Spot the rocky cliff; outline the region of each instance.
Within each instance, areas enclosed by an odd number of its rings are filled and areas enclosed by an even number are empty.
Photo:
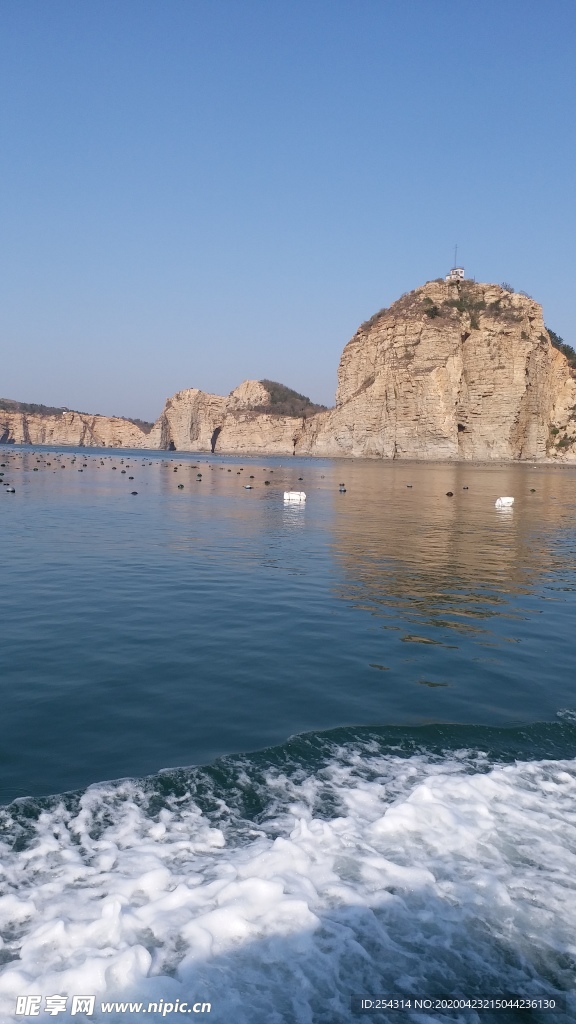
[[[497,286],[465,281],[450,284],[439,279],[413,291],[363,324],[344,350],[339,367],[336,407],[309,423],[298,449],[316,454],[421,459],[530,459],[575,454],[576,428],[576,381],[565,357],[551,345],[538,302]]]
[[[9,403],[17,407],[14,409],[0,409],[0,443],[8,443],[38,445],[69,445],[73,446],[145,448],[150,446],[148,435],[135,424],[128,420],[118,417],[108,417],[81,413],[64,410],[49,413],[21,411],[17,408],[18,403]]]
[[[225,398],[193,389],[182,390],[168,400],[162,414],[150,434],[150,446],[180,450],[256,453],[292,454],[300,436],[305,417],[272,413],[271,395],[264,383],[257,381],[245,381]]]
[[[576,459],[576,373],[563,353],[551,344],[539,304],[527,296],[496,285],[438,279],[407,294],[363,324],[345,348],[340,362],[335,408],[323,411],[304,397],[271,381],[245,381],[226,398],[189,388],[171,397],[149,434],[128,420],[65,412],[47,416],[0,411],[0,440],[19,443],[115,446],[230,453],[470,460]]]
[[[207,451],[391,458],[466,460],[576,458],[576,380],[565,356],[551,345],[539,304],[529,297],[495,285],[437,280],[409,293],[362,325],[345,348],[339,366],[335,409],[290,417],[261,411],[267,405],[265,382],[247,381],[226,398],[191,390],[179,393],[170,399],[151,436],[159,447]]]

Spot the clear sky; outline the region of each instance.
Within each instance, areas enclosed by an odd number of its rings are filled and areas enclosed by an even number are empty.
[[[508,282],[544,303],[546,323],[576,346],[575,282],[576,256],[575,176],[576,0],[0,0],[0,396],[153,420],[173,392],[191,386],[225,394],[244,379],[269,377],[331,405],[341,350],[360,322],[404,292],[450,269],[455,241],[467,274],[481,281]]]

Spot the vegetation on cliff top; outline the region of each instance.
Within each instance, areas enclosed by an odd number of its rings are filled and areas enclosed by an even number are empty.
[[[71,412],[85,416],[98,416],[103,414],[82,412],[79,410],[73,410],[66,407],[53,407],[37,403],[29,403],[21,402],[4,398],[0,398],[0,411],[32,415],[49,416],[59,416],[64,413]],[[134,424],[146,434],[150,433],[153,427],[153,423],[136,418],[124,417],[118,417],[126,420]]]
[[[450,298],[435,302],[429,295],[422,296],[422,287],[404,294],[390,307],[384,307],[360,325],[359,333],[366,333],[382,318],[389,312],[424,315],[432,320],[448,316],[454,311],[460,314],[469,316],[472,329],[478,329],[480,325],[480,314],[484,312],[489,316],[498,318],[509,323],[522,321],[522,313],[509,300],[515,289],[505,281],[500,286],[503,294],[497,299],[489,303],[485,301],[481,286],[471,279],[465,279],[457,287]],[[546,328],[552,345],[565,356],[570,367],[576,370],[576,350],[562,338],[549,328]],[[520,290],[519,294],[527,298],[532,298],[525,292]],[[444,279],[439,278],[433,283],[444,284]]]
[[[563,340],[561,337],[548,327],[546,327],[552,345],[566,357],[569,364],[572,368],[576,368],[576,352],[574,348]]]
[[[65,407],[53,407],[35,403],[26,403],[4,398],[0,398],[0,410],[15,413],[21,413],[35,415],[60,415],[64,412],[72,411],[77,412],[77,410],[70,410]]]
[[[388,307],[384,307],[374,314],[366,321],[361,324],[359,330],[362,331],[366,331],[372,327],[378,320],[388,312]]]
[[[301,417],[311,415],[325,410],[326,406],[314,403],[307,397],[277,382],[264,379],[260,381],[270,395],[270,401],[265,405],[255,407],[254,411],[288,416]]]
[[[490,316],[516,322],[521,319],[521,315],[510,303],[508,296],[511,290],[509,286],[501,286],[507,294],[490,303],[486,303],[481,290],[473,282],[465,281],[455,297],[446,299],[438,306],[428,295],[422,299],[425,314],[432,319],[448,314],[453,309],[462,314],[468,315],[470,319],[470,324],[473,329],[478,329],[480,325],[479,317],[480,313],[485,312]]]
[[[154,425],[152,422],[146,421],[139,418],[123,417],[123,418],[132,423],[140,429],[143,433],[148,434],[150,433]]]

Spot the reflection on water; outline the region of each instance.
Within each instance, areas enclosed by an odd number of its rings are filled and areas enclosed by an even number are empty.
[[[0,611],[4,631],[0,686],[5,731],[0,753],[5,800],[24,793],[57,792],[101,779],[144,774],[166,767],[206,762],[219,755],[281,743],[291,734],[351,725],[420,725],[431,721],[500,724],[550,720],[561,708],[574,707],[572,638],[576,555],[574,469],[543,466],[438,465],[293,459],[289,461],[108,452],[24,452],[12,449],[2,454],[3,472],[16,493],[1,495],[4,538]],[[283,491],[305,489],[306,504],[285,505]],[[495,510],[495,499],[502,494],[516,497],[513,509]]]
[[[292,504],[285,502],[283,507],[282,522],[283,526],[288,529],[297,528],[303,528],[305,525],[305,503],[297,504]]]
[[[574,471],[518,465],[499,467],[456,465],[405,466],[401,464],[364,466],[356,474],[362,478],[362,488],[355,485],[355,469],[350,470],[349,498],[344,508],[337,500],[338,512],[333,521],[335,554],[345,570],[346,581],[341,596],[384,618],[402,614],[411,621],[424,623],[441,632],[486,633],[487,620],[504,615],[512,619],[522,613],[512,598],[532,593],[533,588],[555,578],[573,586],[574,560],[566,561],[566,544],[574,544],[575,476]],[[493,505],[500,492],[515,495],[515,506],[496,509]],[[431,638],[408,636],[403,639],[431,643]]]

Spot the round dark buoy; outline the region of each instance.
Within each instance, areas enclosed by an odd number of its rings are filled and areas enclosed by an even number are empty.
[[[256,478],[252,475],[251,474],[249,478],[251,479],[253,479]]]
[[[448,491],[447,493],[446,491],[446,496],[451,496],[449,497],[453,496],[453,492],[452,491]]]
[[[301,481],[304,479],[301,477],[299,477],[298,480]]]
[[[265,480],[264,483],[267,487],[268,486],[270,485],[270,481],[269,480]]]
[[[530,493],[535,493],[535,488],[531,488],[530,491]]]
[[[131,493],[132,495],[136,495],[139,493],[136,491],[132,491]]]

